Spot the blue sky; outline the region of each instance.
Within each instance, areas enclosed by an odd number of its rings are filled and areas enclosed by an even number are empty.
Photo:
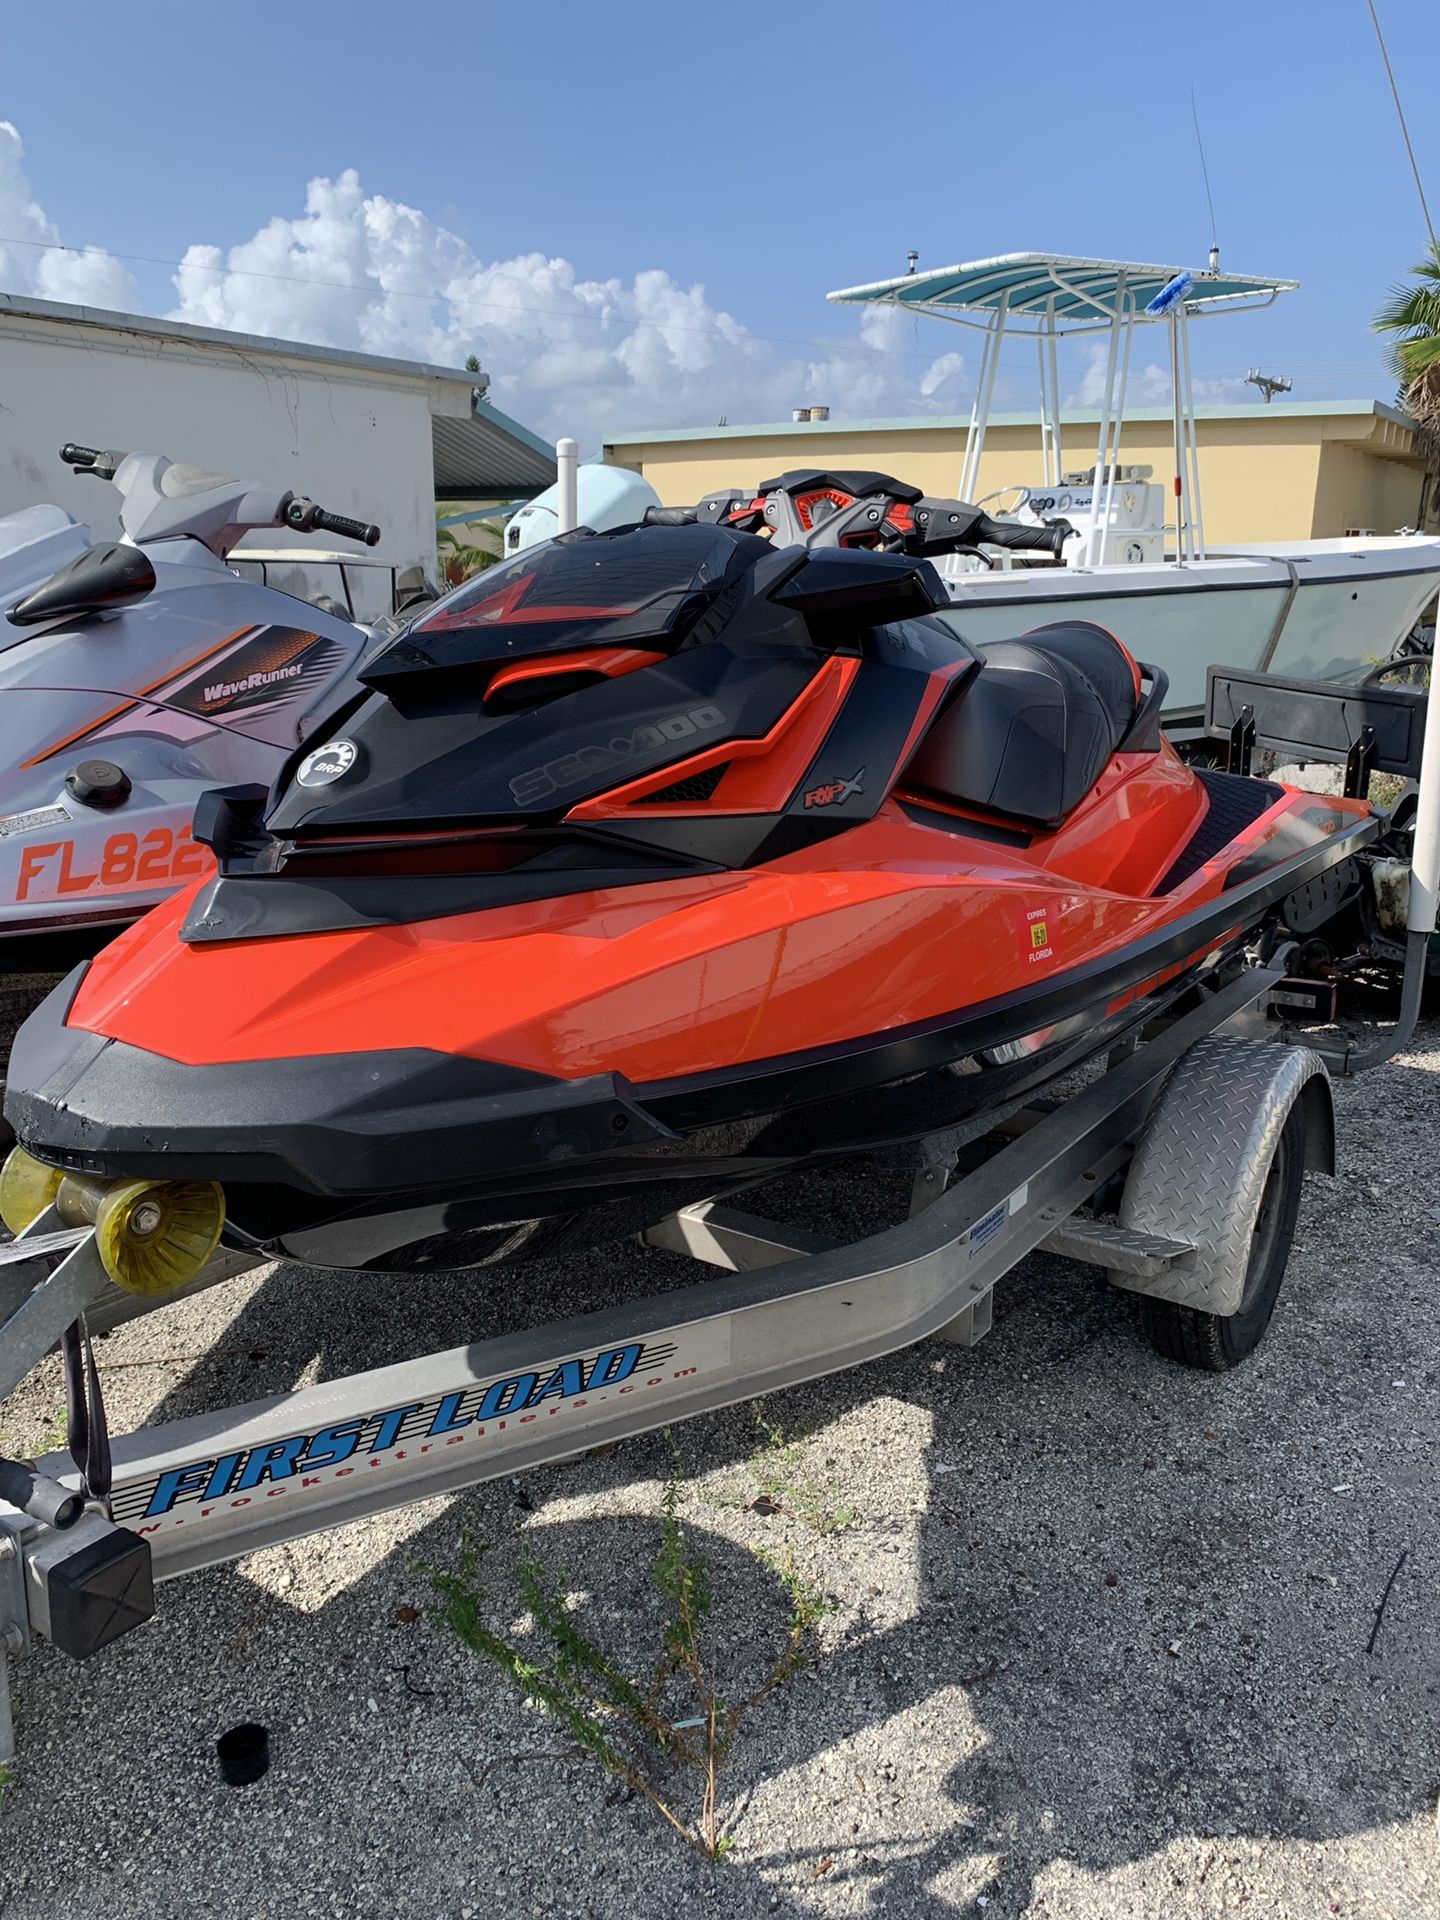
[[[1211,236],[1189,102],[1198,99],[1225,265],[1302,281],[1273,313],[1196,328],[1197,371],[1214,397],[1229,397],[1252,361],[1292,374],[1297,398],[1390,395],[1369,321],[1387,285],[1420,256],[1425,235],[1364,0],[1208,0],[1200,7],[956,4],[906,9],[838,0],[819,8],[555,3],[411,10],[356,0],[344,7],[102,5],[7,7],[0,23],[0,116],[19,131],[0,169],[0,286],[127,302],[140,310],[452,360],[479,350],[500,403],[545,432],[775,417],[787,401],[828,400],[837,413],[954,411],[967,404],[974,355],[954,329],[903,319],[862,336],[856,315],[825,305],[826,289],[902,271],[909,246],[929,265],[1030,247],[1201,264]],[[1433,208],[1440,218],[1440,112],[1433,104],[1434,0],[1378,0]],[[5,245],[26,237],[108,249],[117,261],[57,256],[41,280],[41,248]],[[1027,400],[1028,363],[1014,368],[1007,400]],[[173,267],[194,247],[188,279],[177,290]]]

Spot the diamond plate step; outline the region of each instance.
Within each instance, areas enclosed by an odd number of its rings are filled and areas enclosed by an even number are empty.
[[[1176,1263],[1196,1252],[1194,1244],[1138,1230],[1123,1228],[1115,1222],[1074,1215],[1053,1229],[1042,1244],[1043,1251],[1141,1278],[1156,1278],[1168,1272]]]

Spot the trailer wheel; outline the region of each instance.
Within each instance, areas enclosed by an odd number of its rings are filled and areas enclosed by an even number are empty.
[[[1141,1324],[1157,1352],[1178,1363],[1217,1373],[1235,1367],[1259,1345],[1274,1311],[1292,1244],[1306,1168],[1333,1171],[1333,1110],[1323,1062],[1310,1050],[1217,1035],[1193,1047],[1178,1064],[1159,1098],[1132,1159],[1120,1208],[1121,1226],[1191,1244],[1195,1251],[1157,1279],[1111,1274],[1115,1283],[1141,1293]]]
[[[1222,1315],[1141,1294],[1140,1300],[1141,1323],[1155,1351],[1171,1361],[1207,1371],[1220,1372],[1234,1368],[1258,1346],[1270,1322],[1284,1276],[1301,1199],[1304,1167],[1301,1118],[1292,1111],[1273,1154],[1252,1230],[1252,1244],[1240,1305],[1233,1314]]]

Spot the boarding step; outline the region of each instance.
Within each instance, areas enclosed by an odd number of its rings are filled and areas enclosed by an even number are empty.
[[[1194,1244],[1122,1227],[1115,1221],[1074,1214],[1050,1231],[1039,1250],[1088,1264],[1118,1271],[1140,1278],[1159,1278],[1178,1262],[1196,1251]]]

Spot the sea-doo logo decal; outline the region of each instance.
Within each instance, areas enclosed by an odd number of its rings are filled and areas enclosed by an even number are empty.
[[[610,770],[652,750],[725,725],[725,714],[715,706],[704,706],[636,727],[629,736],[613,738],[606,744],[586,747],[512,778],[509,785],[517,805],[532,805],[593,775]]]
[[[344,737],[330,742],[306,756],[300,766],[296,777],[299,784],[311,788],[325,786],[339,779],[354,766],[357,756],[357,749],[354,742]]]
[[[564,1417],[692,1379],[729,1359],[728,1321],[682,1332],[683,1350],[663,1334],[540,1364],[527,1369],[339,1419],[333,1424],[203,1458],[188,1459],[115,1489],[112,1502],[115,1520],[145,1535],[226,1514],[278,1497],[299,1495],[381,1467],[422,1476],[447,1448],[480,1446],[489,1451],[525,1440],[536,1423]]]
[[[846,780],[832,780],[806,792],[803,803],[805,809],[825,807],[840,803],[853,796],[862,796],[864,791],[862,784],[866,769],[862,767],[857,774]]]
[[[116,893],[169,889],[204,872],[211,861],[209,850],[192,839],[188,825],[175,830],[159,826],[141,835],[125,832],[110,835],[101,846],[97,866],[87,871],[74,839],[26,845],[21,855],[16,897],[18,901],[52,900],[90,893]]]

